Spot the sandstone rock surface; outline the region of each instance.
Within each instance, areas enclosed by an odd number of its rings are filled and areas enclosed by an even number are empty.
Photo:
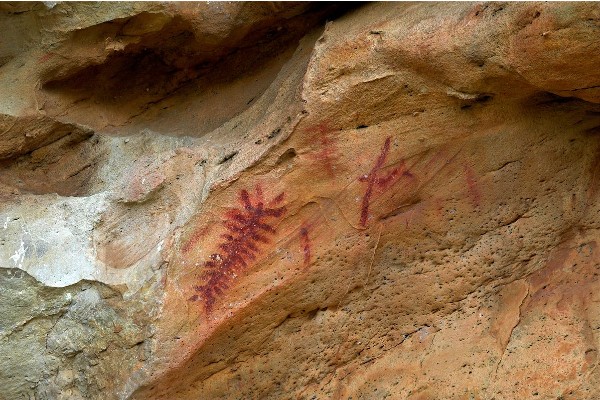
[[[0,310],[0,399],[187,399],[290,398],[313,399],[600,399],[598,348],[600,344],[600,68],[600,7],[594,3],[378,3],[352,5],[296,3],[35,3],[0,4]]]

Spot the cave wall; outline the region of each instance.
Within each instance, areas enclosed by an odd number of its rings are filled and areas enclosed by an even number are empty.
[[[326,399],[598,399],[599,290],[600,168],[600,7],[593,3],[266,3],[34,2],[0,4],[0,225],[0,398],[81,399],[313,398]]]

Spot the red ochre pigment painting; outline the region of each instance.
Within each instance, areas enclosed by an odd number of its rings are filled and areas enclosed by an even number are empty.
[[[335,176],[336,163],[335,161],[337,157],[337,147],[334,133],[327,123],[323,122],[308,129],[307,132],[313,134],[313,138],[319,145],[319,150],[310,155],[318,164],[319,168],[324,170],[331,176]]]
[[[284,198],[283,192],[270,201],[265,203],[262,189],[257,185],[255,194],[251,195],[247,190],[241,190],[239,196],[240,207],[232,209],[226,212],[223,224],[227,232],[220,235],[223,240],[219,247],[219,251],[211,255],[209,260],[204,263],[204,268],[200,278],[201,284],[193,287],[197,293],[189,299],[193,301],[203,300],[207,313],[212,310],[216,300],[232,283],[241,272],[247,269],[259,254],[261,245],[270,243],[270,238],[277,232],[272,224],[286,213],[286,207],[282,205]]]
[[[482,197],[477,178],[475,172],[472,167],[465,163],[464,168],[465,178],[466,180],[469,198],[471,199],[473,206],[479,208],[481,201],[481,197]]]
[[[190,252],[199,241],[207,234],[209,230],[209,226],[206,226],[200,229],[196,229],[192,234],[185,245],[183,245],[182,250],[183,254]]]
[[[388,137],[385,141],[380,153],[375,164],[368,174],[364,175],[359,178],[359,181],[367,183],[367,188],[363,197],[361,205],[360,224],[361,227],[366,227],[367,222],[369,215],[369,208],[374,189],[377,187],[381,190],[386,190],[391,184],[395,183],[400,176],[403,175],[411,177],[412,175],[405,167],[404,161],[401,162],[399,167],[393,169],[384,176],[380,176],[380,171],[384,165],[390,149],[391,137]]]
[[[308,228],[305,223],[300,229],[300,236],[301,248],[303,255],[303,265],[305,269],[310,265],[311,257],[311,245],[310,238],[308,232]]]
[[[218,297],[224,293],[241,272],[245,271],[254,262],[261,251],[261,245],[271,243],[271,238],[276,232],[274,223],[286,213],[286,207],[282,205],[284,198],[283,192],[266,203],[261,187],[257,185],[252,196],[246,189],[239,191],[239,206],[226,212],[223,224],[226,230],[221,236],[222,241],[218,252],[211,254],[209,260],[204,263],[204,268],[199,279],[201,283],[194,286],[195,294],[188,300],[193,301],[203,300],[207,313],[212,310]],[[359,226],[366,227],[369,216],[369,209],[375,189],[382,192],[388,189],[402,176],[412,177],[403,160],[399,162],[399,166],[386,173],[382,171],[390,150],[391,136],[385,140],[378,157],[369,173],[360,177],[359,181],[368,184],[362,200]],[[309,225],[305,222],[299,229],[300,250],[303,257],[303,265],[306,269],[311,263],[311,240],[309,236]],[[207,232],[198,230],[181,249],[185,253],[189,252]]]

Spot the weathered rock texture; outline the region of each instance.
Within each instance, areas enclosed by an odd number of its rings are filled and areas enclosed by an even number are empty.
[[[324,399],[600,399],[599,345],[600,339],[600,6],[596,3],[383,3],[348,5],[289,3],[141,3],[1,3],[0,13],[0,399],[242,399],[277,398]]]

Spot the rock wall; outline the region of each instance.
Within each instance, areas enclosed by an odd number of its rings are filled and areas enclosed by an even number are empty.
[[[358,4],[296,3],[43,3],[0,3],[0,307],[0,399],[211,399],[228,398],[385,399],[599,399],[600,281],[600,230],[600,7],[594,3],[380,3]]]

